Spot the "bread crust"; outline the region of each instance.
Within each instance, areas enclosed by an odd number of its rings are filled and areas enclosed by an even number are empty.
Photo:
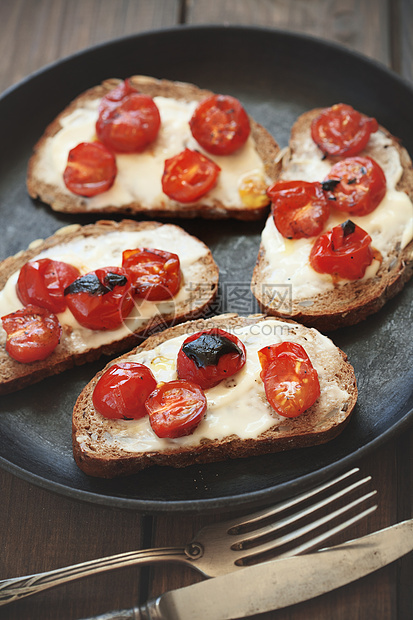
[[[69,337],[71,328],[65,326],[58,346],[49,357],[42,361],[25,364],[13,360],[6,352],[4,342],[0,342],[0,394],[9,393],[37,382],[49,376],[60,373],[74,366],[93,361],[104,355],[116,355],[131,348],[150,334],[160,329],[204,314],[217,294],[219,274],[218,268],[207,246],[197,239],[206,252],[198,261],[197,266],[201,279],[197,282],[191,284],[191,302],[179,302],[170,313],[153,317],[137,331],[121,339],[97,348],[92,348],[79,352],[74,350]],[[115,221],[101,220],[95,223],[82,226],[78,224],[60,229],[53,235],[46,239],[33,242],[28,249],[6,259],[0,263],[0,291],[4,288],[10,276],[44,250],[81,238],[103,239],[104,235],[113,232],[155,230],[165,225],[157,222],[138,222],[130,220]],[[178,230],[189,238],[192,236],[179,227],[168,224],[168,226]],[[196,306],[192,301],[200,299]]]
[[[298,418],[286,418],[281,427],[275,426],[253,439],[241,439],[234,434],[220,440],[203,440],[195,447],[183,447],[157,452],[128,453],[114,447],[105,449],[99,442],[99,437],[109,429],[111,421],[104,418],[95,411],[91,399],[95,385],[110,364],[103,369],[87,384],[78,398],[73,411],[72,427],[73,452],[76,463],[87,475],[106,478],[129,475],[153,465],[169,466],[179,468],[190,465],[253,456],[322,444],[333,439],[339,435],[348,423],[357,401],[357,388],[354,370],[341,350],[336,347],[336,366],[329,371],[340,378],[340,386],[349,393],[349,398],[334,415],[327,415],[324,421],[317,402]],[[202,320],[190,321],[168,329],[147,339],[144,343],[116,360],[125,360],[136,352],[151,349],[171,338],[209,328],[216,327],[227,329],[257,324],[270,318],[263,315],[253,315],[246,317],[241,317],[235,314],[226,314]],[[308,337],[316,330],[310,330],[292,321],[285,321],[286,325],[305,333]]]
[[[323,331],[331,331],[346,326],[358,323],[377,312],[392,298],[400,292],[413,275],[413,240],[403,249],[395,247],[393,252],[382,263],[375,277],[365,281],[356,281],[339,286],[330,291],[320,294],[312,299],[311,305],[297,301],[291,303],[291,312],[281,312],[265,299],[265,273],[268,262],[263,244],[260,245],[256,264],[253,271],[251,289],[263,311],[271,315],[290,318]],[[310,133],[311,122],[321,113],[322,107],[307,112],[300,116],[292,127],[289,148],[283,159],[283,170],[280,174],[280,180],[288,172],[293,155],[302,150],[303,141]],[[413,202],[413,168],[410,156],[399,140],[381,125],[379,128],[391,142],[398,152],[403,170],[403,174],[397,184],[396,190],[405,192]],[[333,163],[337,160],[335,158],[325,158]],[[320,159],[324,159],[324,155],[319,151]]]
[[[36,170],[46,140],[56,134],[62,128],[62,119],[89,101],[102,97],[119,84],[122,80],[111,78],[81,94],[68,105],[49,125],[42,136],[35,145],[33,154],[29,161],[27,177],[27,188],[30,196],[35,199],[40,199],[56,211],[74,213],[90,212],[87,200],[79,196],[61,191],[58,187],[43,182],[38,176]],[[242,220],[254,220],[262,217],[268,212],[268,205],[257,207],[247,207],[240,204],[225,206],[216,199],[210,204],[206,204],[201,200],[187,205],[171,202],[158,208],[149,208],[136,202],[131,202],[120,207],[109,205],[92,211],[102,213],[135,214],[144,213],[153,217],[183,217],[187,218],[200,217],[211,219],[234,218]],[[132,85],[141,92],[152,97],[159,96],[172,98],[183,101],[199,101],[213,94],[212,91],[201,89],[192,84],[137,75],[130,78]],[[271,182],[275,181],[280,170],[280,164],[278,157],[280,150],[278,145],[270,133],[250,116],[251,134],[254,138],[258,154],[263,162],[265,171]]]

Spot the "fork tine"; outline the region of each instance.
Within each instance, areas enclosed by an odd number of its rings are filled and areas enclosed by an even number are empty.
[[[328,489],[349,477],[359,472],[359,468],[354,468],[347,472],[312,489],[285,501],[281,502],[276,505],[246,516],[243,520],[237,519],[227,522],[228,528],[227,533],[233,535],[238,534],[248,529],[255,529],[259,527],[261,521],[266,520],[283,512]],[[359,482],[354,484],[358,485],[371,480],[371,475]],[[288,523],[291,520],[287,519]]]
[[[260,540],[263,536],[257,536],[252,539],[248,539],[246,546],[240,545],[232,549],[237,548],[246,552],[238,557],[235,563],[238,565],[244,565],[258,556],[277,550],[277,548],[299,539],[328,523],[332,521],[341,515],[351,510],[374,495],[377,491],[372,491],[344,506],[283,536],[281,536],[273,540],[260,544]],[[378,506],[374,505],[348,519],[310,539],[284,552],[277,552],[277,558],[300,554],[316,547],[329,538],[349,527],[375,510]],[[271,533],[271,527],[267,527],[265,534]],[[247,546],[251,541],[254,543],[253,547]],[[274,532],[278,529],[274,527]]]
[[[345,521],[305,543],[290,550],[288,554],[280,554],[279,558],[285,555],[290,555],[292,554],[297,555],[319,546],[323,542],[334,535],[342,531],[372,513],[377,509],[377,505],[374,505],[369,508]]]
[[[371,475],[354,481],[348,480],[351,476],[359,472],[357,467],[300,495],[272,507],[248,516],[236,524],[232,523],[227,530],[232,539],[231,549],[234,553],[234,565],[243,566],[267,559],[270,554],[282,557],[296,555],[317,547],[327,539],[349,527],[375,510],[378,506],[372,506],[362,510],[362,505],[376,494],[375,490],[367,492],[360,497],[351,500],[350,494],[371,480]],[[359,512],[337,525],[333,525],[333,521],[355,509]],[[344,506],[342,501],[335,508],[333,504],[339,500],[346,500]],[[329,513],[319,511],[331,506]],[[344,483],[337,488],[332,488],[340,482]],[[302,503],[313,497],[312,502]],[[326,492],[319,498],[314,496]],[[283,515],[283,511],[288,511]]]
[[[232,544],[230,548],[238,549],[253,545],[256,541],[259,542],[266,534],[273,534],[289,525],[291,525],[305,517],[309,516],[328,505],[350,493],[362,485],[371,480],[371,476],[358,481],[304,509],[278,520],[274,523],[254,531],[250,536],[246,537],[242,535],[237,536],[238,541]],[[375,494],[376,490],[371,492],[329,515],[323,519],[331,519]],[[307,528],[314,529],[318,524],[322,524],[322,520],[312,522]],[[294,531],[296,533],[303,531],[303,528]]]
[[[364,518],[376,510],[377,506],[375,505],[354,516],[305,543],[281,553],[276,553],[276,558],[279,559],[285,557],[295,556],[315,548],[319,548],[320,544],[329,538],[353,525],[355,523]],[[252,564],[255,558],[259,561],[258,555],[262,555],[263,551],[258,554],[255,549],[253,554],[247,554],[242,557],[239,557],[234,563],[239,566],[244,566]],[[267,551],[271,551],[270,547]]]

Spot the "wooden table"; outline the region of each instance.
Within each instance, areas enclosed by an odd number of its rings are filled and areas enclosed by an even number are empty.
[[[262,0],[82,0],[2,0],[0,4],[0,87],[1,91],[48,63],[94,44],[121,36],[184,23],[194,24],[209,23],[253,24],[278,27],[331,39],[376,59],[413,81],[413,6],[409,0]],[[143,546],[184,543],[202,525],[212,520],[213,516],[184,516],[180,515],[142,516],[132,511],[79,502],[39,488],[1,470],[0,549],[0,579],[49,569]],[[52,590],[1,609],[0,617],[4,619],[45,620],[71,620],[130,606],[168,590],[195,582],[199,579],[193,571],[171,565],[147,569],[130,568],[88,579]],[[356,583],[307,603],[261,616],[278,620],[325,619],[346,620],[351,617],[361,620],[406,620],[413,617],[412,577],[413,559],[411,555]],[[359,462],[363,472],[370,473],[379,492],[379,508],[368,520],[353,528],[350,534],[356,536],[413,516],[413,472],[410,454],[413,449],[413,433],[412,429]]]

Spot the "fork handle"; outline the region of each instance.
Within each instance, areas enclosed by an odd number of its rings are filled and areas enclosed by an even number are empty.
[[[62,584],[102,572],[131,565],[146,564],[161,562],[188,562],[188,557],[184,548],[178,547],[165,547],[167,548],[147,549],[123,553],[45,572],[0,581],[0,606]]]

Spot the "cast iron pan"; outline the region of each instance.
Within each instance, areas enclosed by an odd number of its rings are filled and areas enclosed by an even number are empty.
[[[311,108],[344,101],[378,119],[413,153],[413,88],[381,66],[340,47],[298,35],[258,28],[201,26],[175,28],[124,38],[90,49],[48,67],[6,92],[0,100],[1,158],[0,198],[1,234],[1,259],[26,247],[34,239],[51,235],[60,227],[74,222],[87,223],[94,219],[53,213],[47,206],[29,199],[25,187],[26,166],[33,146],[49,122],[79,93],[109,77],[125,78],[135,73],[193,82],[202,87],[239,97],[250,113],[272,133],[282,147],[287,144],[291,125],[299,114]],[[108,360],[80,367],[0,400],[0,462],[5,469],[33,483],[67,496],[104,505],[135,509],[143,512],[221,510],[239,506],[248,507],[275,501],[318,482],[349,465],[400,432],[411,421],[413,373],[412,365],[411,308],[413,286],[409,286],[379,313],[358,326],[333,333],[334,341],[347,353],[357,372],[360,396],[352,421],[339,438],[324,446],[183,469],[153,468],[128,478],[112,481],[88,478],[73,463],[71,447],[71,413],[76,397],[86,383]],[[234,311],[244,315],[258,310],[249,292],[249,283],[259,244],[262,223],[183,221],[176,222],[209,245],[220,268],[221,284],[216,312]]]

